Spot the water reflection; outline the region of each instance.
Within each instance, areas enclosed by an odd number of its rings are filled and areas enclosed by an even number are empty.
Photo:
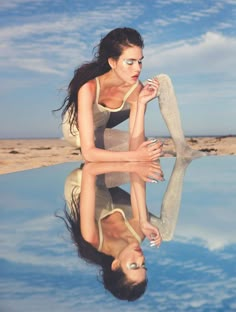
[[[72,171],[68,176],[65,183],[65,195],[67,206],[64,219],[73,241],[77,248],[79,257],[88,262],[100,267],[100,278],[105,288],[113,294],[117,299],[133,301],[144,295],[147,284],[147,278],[145,260],[141,244],[146,238],[150,243],[150,247],[159,247],[162,240],[172,240],[174,233],[180,208],[183,183],[185,172],[190,161],[182,159],[176,159],[162,202],[160,215],[152,213],[148,210],[146,199],[146,181],[155,183],[163,181],[163,174],[160,163],[96,163],[90,163]],[[128,192],[121,187],[127,183],[131,186]]]
[[[148,281],[146,293],[133,303],[118,300],[108,292],[98,280],[97,275],[100,269],[96,264],[88,265],[77,256],[76,247],[71,242],[69,233],[61,220],[55,217],[55,212],[63,216],[64,199],[63,192],[66,178],[72,170],[78,167],[79,163],[69,163],[0,176],[0,311],[30,311],[39,312],[53,310],[58,312],[71,311],[118,311],[122,310],[131,312],[144,311],[204,311],[236,311],[236,276],[235,257],[236,253],[235,202],[236,186],[235,179],[236,175],[235,156],[219,157],[205,157],[192,161],[190,165],[175,163],[175,158],[161,158],[161,169],[165,176],[165,181],[158,183],[146,183],[146,201],[149,213],[156,216],[156,225],[159,229],[163,240],[160,248],[151,248],[145,238],[141,245],[146,259]],[[119,187],[130,195],[130,173]],[[124,174],[119,172],[102,174],[113,189],[116,185],[111,185],[112,177]],[[141,166],[139,172],[142,180],[146,180],[145,171]],[[71,190],[78,185],[78,178],[75,174]],[[183,177],[185,182],[182,188]],[[170,199],[175,195],[175,200]]]

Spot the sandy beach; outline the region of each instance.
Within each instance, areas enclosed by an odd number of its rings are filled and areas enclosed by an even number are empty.
[[[12,139],[8,140],[0,140],[0,174],[4,174],[36,168],[54,165],[67,162],[74,162],[83,160],[81,156],[80,150],[70,145],[66,141],[59,139]],[[211,155],[236,155],[236,136],[221,136],[215,137],[191,137],[187,138],[188,143],[193,149],[206,151]],[[159,138],[164,141],[164,157],[171,157],[175,156],[175,152],[172,140],[169,138]]]

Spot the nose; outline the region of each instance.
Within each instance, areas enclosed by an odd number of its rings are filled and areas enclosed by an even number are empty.
[[[135,63],[135,70],[139,72],[141,72],[142,67],[142,63],[139,63],[138,61],[136,62]]]
[[[145,259],[144,255],[143,255],[139,257],[137,261],[138,266],[141,267],[145,261]]]

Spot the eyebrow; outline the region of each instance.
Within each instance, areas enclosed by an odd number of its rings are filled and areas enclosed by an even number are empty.
[[[127,60],[131,60],[134,61],[139,60],[137,61],[145,59],[144,58],[144,56],[141,56],[143,57],[139,59],[131,58],[127,58]]]

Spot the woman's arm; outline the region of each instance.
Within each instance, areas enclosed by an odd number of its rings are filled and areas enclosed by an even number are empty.
[[[140,146],[136,149],[133,149],[129,151],[119,152],[110,151],[102,149],[96,147],[94,143],[94,129],[93,110],[93,106],[95,95],[96,87],[94,81],[90,81],[81,87],[78,93],[78,120],[80,137],[82,153],[84,158],[86,162],[92,162],[125,161],[152,161],[158,158],[161,154],[156,151],[155,145],[150,149],[148,146],[149,142],[145,142]],[[135,128],[139,128],[139,121]],[[138,121],[140,117],[138,115],[137,119]],[[136,136],[136,130],[133,135]]]
[[[139,89],[139,93],[138,98],[136,102],[131,103],[130,118],[129,129],[130,127],[130,143],[129,141],[130,150],[136,150],[145,140],[145,114],[147,103],[156,97],[158,90],[159,86],[159,82],[156,80],[151,81],[153,82],[144,86],[140,84]],[[162,151],[160,142],[156,142],[154,145],[154,150],[159,149],[158,157],[160,157]]]
[[[90,170],[85,166],[83,167],[82,176],[81,188],[80,199],[80,220],[81,232],[84,239],[95,247],[98,247],[99,242],[97,224],[96,226],[95,220],[96,188],[96,175],[91,174]]]
[[[94,131],[93,108],[93,104],[95,99],[95,95],[96,87],[94,81],[90,81],[81,87],[78,93],[78,120],[80,137],[82,153],[85,161],[90,162],[113,161],[133,161],[138,160],[137,154],[138,153],[134,151],[130,152],[118,152],[108,151],[103,149],[97,148],[94,143]]]
[[[162,239],[158,228],[152,225],[149,221],[149,214],[146,205],[146,185],[142,179],[135,173],[131,173],[131,202],[133,214],[137,217],[138,217],[139,221],[140,227],[143,233],[150,241],[150,245],[153,246],[159,246],[161,243]]]

